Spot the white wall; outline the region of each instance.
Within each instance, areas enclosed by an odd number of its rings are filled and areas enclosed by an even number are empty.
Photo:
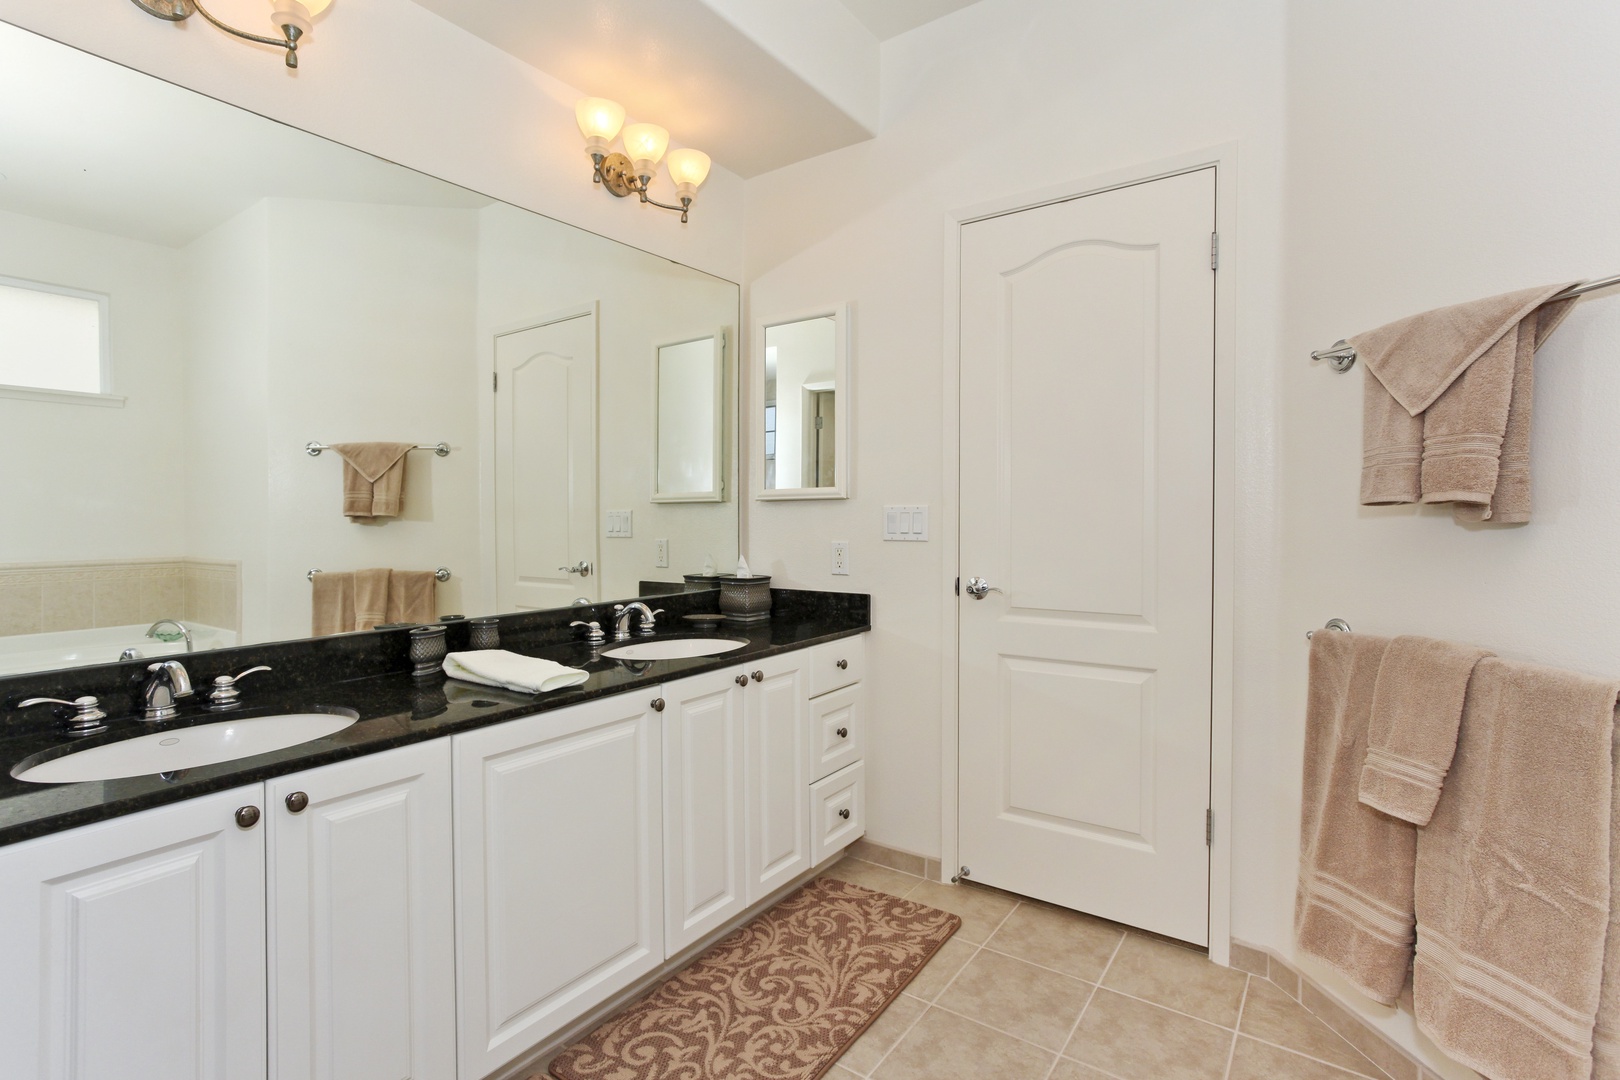
[[[1614,196],[1620,153],[1613,103],[1620,98],[1620,70],[1613,62],[1620,8],[1590,0],[1547,9],[1503,0],[1411,4],[1372,0],[1352,5],[1293,4],[1289,29],[1288,288],[1281,361],[1280,440],[1283,509],[1282,614],[1270,646],[1281,662],[1266,680],[1277,691],[1254,719],[1271,767],[1249,777],[1276,815],[1249,823],[1248,845],[1265,856],[1269,886],[1251,898],[1252,925],[1270,928],[1269,943],[1286,946],[1290,913],[1287,889],[1297,858],[1299,720],[1305,695],[1304,631],[1337,615],[1361,632],[1425,634],[1478,643],[1506,656],[1613,675],[1620,667],[1620,559],[1620,466],[1615,419],[1620,403],[1620,302],[1594,298],[1578,307],[1537,356],[1533,458],[1535,518],[1525,526],[1460,528],[1441,510],[1357,507],[1362,367],[1342,376],[1307,361],[1307,352],[1411,312],[1540,283],[1620,273],[1620,207]],[[1354,59],[1348,83],[1321,64],[1333,57]],[[1389,1017],[1389,1029],[1411,1039],[1406,1017]]]
[[[183,293],[174,286],[179,264],[172,249],[9,212],[0,212],[0,275],[108,294],[114,392],[129,399],[122,408],[0,397],[0,424],[7,460],[0,467],[0,507],[10,508],[0,544],[0,563],[176,556],[182,552],[185,515],[184,383],[178,359],[184,347]],[[61,498],[64,485],[76,493],[72,501]]]
[[[1276,350],[1282,107],[1282,3],[1239,2],[1126,5],[1068,0],[987,0],[884,44],[883,122],[878,139],[753,179],[748,185],[750,319],[771,320],[847,299],[853,302],[852,403],[853,499],[839,502],[749,503],[745,545],[752,566],[786,586],[851,589],[873,593],[869,834],[872,840],[929,856],[940,853],[939,742],[941,619],[950,597],[939,543],[883,543],[882,505],[942,502],[943,227],[950,210],[1236,140],[1241,158],[1238,237],[1228,237],[1228,254],[1239,279],[1242,482],[1240,599],[1245,626],[1238,645],[1245,655],[1270,644],[1272,523],[1269,495],[1270,365]],[[850,577],[830,576],[830,541],[851,542]],[[1276,814],[1276,806],[1240,805],[1242,822]],[[1240,697],[1239,722],[1247,725],[1254,710]],[[1245,933],[1258,933],[1247,909],[1240,921]],[[1257,740],[1246,725],[1239,742],[1251,747]]]
[[[590,163],[573,117],[573,104],[582,94],[406,0],[343,0],[328,10],[300,51],[301,67],[295,74],[284,69],[279,52],[233,39],[194,18],[178,27],[145,14],[133,4],[0,0],[0,19],[391,160],[739,282],[742,275],[742,181],[717,165],[697,197],[690,225],[680,225],[678,215],[610,197],[590,182]],[[209,11],[246,29],[269,32],[265,0],[214,0]]]

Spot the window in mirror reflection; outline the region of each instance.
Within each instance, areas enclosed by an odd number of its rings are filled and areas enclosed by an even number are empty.
[[[842,497],[845,471],[844,404],[840,397],[847,391],[844,353],[841,340],[840,314],[836,313],[765,325],[763,337],[763,384],[762,497]]]
[[[0,277],[0,386],[29,390],[95,394],[106,393],[106,297],[73,288]]]

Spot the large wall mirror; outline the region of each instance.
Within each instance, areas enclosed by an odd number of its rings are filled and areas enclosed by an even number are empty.
[[[184,651],[186,635],[158,619],[183,623],[195,649],[310,636],[317,581],[329,590],[358,570],[389,569],[402,579],[445,568],[429,613],[476,615],[630,596],[737,557],[735,360],[727,341],[740,316],[736,285],[222,103],[0,23],[0,455],[0,507],[0,674]]]
[[[848,304],[787,318],[760,322],[757,335],[753,403],[755,439],[753,455],[756,498],[764,500],[847,498],[849,494],[851,394],[848,348]]]

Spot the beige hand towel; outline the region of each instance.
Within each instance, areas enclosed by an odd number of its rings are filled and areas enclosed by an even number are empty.
[[[344,460],[343,481],[343,514],[352,519],[367,519],[377,517],[398,517],[402,510],[402,498],[407,456],[414,443],[333,443],[330,448]]]
[[[1493,653],[1474,647],[1422,637],[1401,636],[1394,639],[1380,664],[1371,712],[1366,760],[1360,775],[1359,802],[1413,824],[1424,825],[1430,820],[1453,756],[1467,687],[1476,663]]]
[[[387,597],[387,623],[406,622],[422,624],[438,622],[439,617],[437,598],[437,579],[432,571],[394,571],[390,574]]]
[[[1617,725],[1613,742],[1612,763],[1612,803],[1610,845],[1610,907],[1597,1019],[1594,1034],[1592,1080],[1620,1080],[1620,725]]]
[[[354,624],[352,629],[361,631],[374,629],[377,625],[388,622],[388,602],[392,571],[383,567],[355,571],[352,576],[354,581]]]
[[[1414,977],[1414,1007],[1420,1027],[1446,1054],[1488,1076],[1502,1080],[1589,1080],[1593,1071],[1593,1035],[1604,968],[1605,939],[1610,917],[1614,712],[1620,682],[1488,657],[1478,664],[1470,681],[1454,760],[1434,817],[1419,833],[1415,901],[1418,929]]]
[[[1301,951],[1321,959],[1372,998],[1386,1004],[1395,1003],[1406,980],[1413,943],[1412,890],[1417,828],[1364,805],[1359,800],[1360,772],[1366,755],[1368,726],[1380,665],[1391,639],[1333,631],[1316,632],[1311,645],[1304,770],[1300,877],[1296,897],[1296,938]]]
[[[1534,352],[1577,301],[1546,302],[1568,283],[1515,292],[1408,317],[1350,339],[1372,376],[1364,381],[1364,455],[1361,502],[1368,505],[1421,502],[1459,504],[1459,519],[1522,523],[1530,517],[1529,446]]]
[[[312,580],[312,636],[324,636],[349,632],[355,629],[354,574],[323,572],[315,574]]]

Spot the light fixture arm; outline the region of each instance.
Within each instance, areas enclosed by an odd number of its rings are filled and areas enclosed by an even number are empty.
[[[650,177],[645,175],[637,177],[639,181],[633,188],[642,203],[680,213],[682,224],[688,223],[689,208],[692,202],[690,197],[682,197],[679,205],[666,204],[653,199],[647,194]]]
[[[207,10],[199,0],[132,0],[137,6],[158,18],[173,22],[182,21],[194,12],[202,15],[205,20],[218,29],[241,39],[284,49],[286,67],[293,69],[298,69],[297,44],[304,32],[300,27],[290,23],[282,25],[283,39],[250,33],[236,28],[222,21]]]

